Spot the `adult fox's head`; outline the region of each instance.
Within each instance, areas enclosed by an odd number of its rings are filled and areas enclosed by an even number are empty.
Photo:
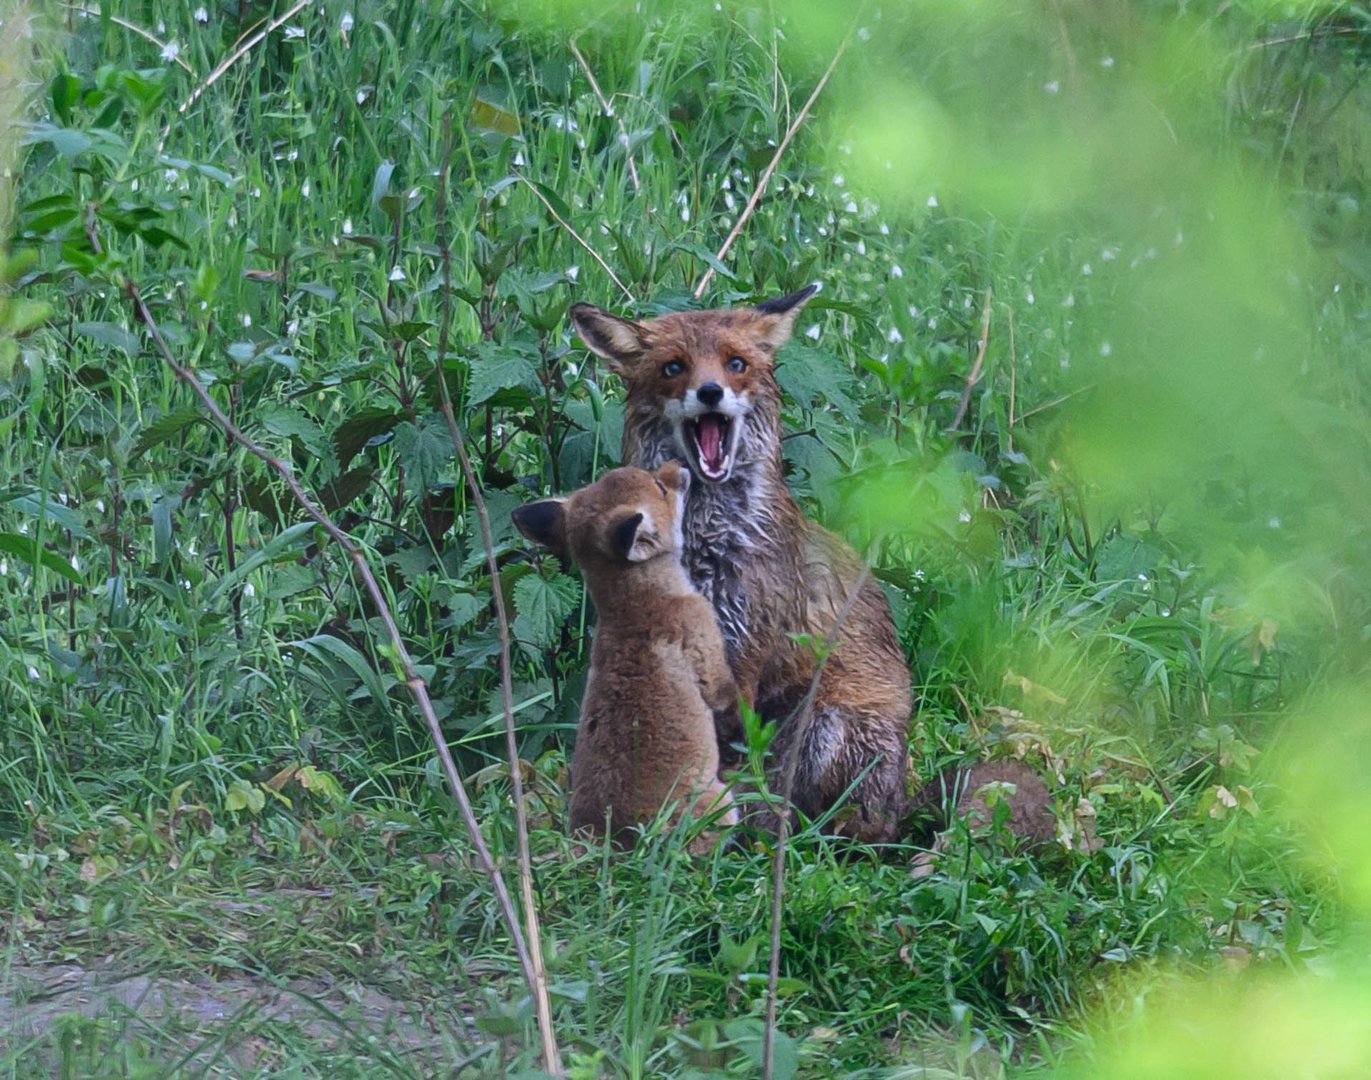
[[[648,468],[669,459],[683,460],[702,480],[719,484],[750,465],[774,459],[779,451],[780,393],[774,377],[774,355],[789,338],[798,313],[819,288],[816,283],[790,295],[751,308],[672,313],[636,323],[589,304],[575,304],[569,313],[585,346],[604,359],[626,384],[625,460]]]

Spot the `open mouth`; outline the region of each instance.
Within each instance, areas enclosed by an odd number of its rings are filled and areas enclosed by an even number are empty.
[[[701,474],[708,480],[717,481],[724,479],[728,475],[732,462],[731,431],[733,420],[718,412],[707,412],[694,419],[685,420],[684,427],[687,443],[694,454]]]

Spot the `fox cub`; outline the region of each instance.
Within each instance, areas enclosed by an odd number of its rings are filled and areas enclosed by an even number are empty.
[[[574,304],[569,314],[583,342],[623,378],[626,388],[623,461],[647,469],[672,461],[683,462],[695,476],[684,511],[684,564],[692,582],[714,606],[741,694],[767,721],[778,722],[773,770],[785,759],[794,733],[786,722],[804,697],[815,674],[814,656],[795,636],[826,636],[855,586],[856,599],[838,635],[840,642],[820,674],[810,726],[798,750],[793,803],[811,818],[847,799],[852,810],[839,816],[838,831],[867,842],[893,842],[903,831],[909,773],[907,747],[912,704],[911,680],[885,598],[875,580],[861,579],[862,561],[842,540],[806,517],[788,490],[781,455],[781,395],[774,371],[777,353],[789,338],[797,315],[818,286],[746,309],[676,312],[635,323],[588,304]],[[721,724],[718,737],[727,754],[740,733]]]
[[[720,781],[716,726],[731,727],[738,724],[738,694],[711,605],[693,588],[681,562],[683,512],[691,474],[672,461],[651,472],[629,467],[615,469],[568,497],[529,503],[513,512],[514,523],[527,538],[560,552],[568,552],[579,566],[599,615],[572,763],[571,830],[603,835],[608,817],[609,834],[617,844],[632,844],[635,827],[653,819],[663,808],[676,803],[697,818],[724,807],[721,819],[731,825],[737,818],[728,792]],[[706,834],[691,845],[694,853],[707,851],[716,840]]]

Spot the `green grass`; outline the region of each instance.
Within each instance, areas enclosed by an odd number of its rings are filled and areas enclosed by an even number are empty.
[[[59,7],[35,15],[0,356],[0,711],[0,990],[9,1001],[44,964],[301,988],[322,1019],[274,1019],[246,1002],[227,1028],[172,1015],[65,1019],[37,1035],[0,1024],[3,1075],[422,1075],[441,1057],[477,1077],[532,1068],[531,1011],[488,885],[476,870],[426,737],[349,570],[256,460],[228,447],[143,339],[116,281],[137,280],[170,344],[249,434],[279,456],[372,555],[505,870],[515,854],[485,556],[437,409],[435,370],[448,379],[490,502],[502,587],[516,614],[515,697],[558,1038],[577,1077],[758,1075],[770,874],[765,842],[691,861],[670,837],[618,859],[572,852],[563,833],[564,784],[591,618],[577,584],[514,538],[507,511],[538,492],[571,490],[618,460],[620,388],[571,338],[564,310],[578,298],[641,314],[684,305],[849,26],[800,6],[373,3],[311,5],[204,87],[240,35],[278,5],[113,0],[102,18]],[[1216,1032],[1268,976],[1282,1017],[1300,977],[1341,1002],[1361,1000],[1368,874],[1363,729],[1369,571],[1367,146],[1364,15],[1341,4],[1294,17],[1272,5],[1152,5],[1127,16],[1060,5],[869,9],[704,302],[742,303],[824,281],[782,360],[791,484],[807,509],[870,555],[890,598],[923,702],[910,738],[919,776],[984,756],[1023,756],[1049,779],[1067,833],[1092,817],[1101,850],[1012,853],[993,836],[952,835],[935,875],[911,878],[912,851],[870,858],[802,832],[787,854],[780,1025],[790,1075],[996,1076],[1175,1067],[1128,1046],[1179,1047],[1170,1011],[1224,964],[1244,970]],[[367,1016],[333,1015],[329,987],[367,987],[423,1017],[432,1056],[391,1053]],[[963,420],[952,432],[988,304],[991,329]],[[171,43],[193,75],[125,23]],[[614,106],[605,116],[571,41]],[[450,247],[454,296],[442,290],[441,240]]]

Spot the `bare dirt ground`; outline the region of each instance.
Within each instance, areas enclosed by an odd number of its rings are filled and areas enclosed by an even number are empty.
[[[139,1059],[193,1075],[274,1069],[306,1049],[311,1059],[335,1055],[366,1074],[369,1060],[378,1075],[428,1075],[449,1070],[476,1050],[469,1019],[457,1013],[436,1014],[358,984],[300,980],[276,983],[242,974],[210,977],[176,973],[104,971],[70,963],[0,969],[0,1044],[10,1061],[26,1060],[35,1075],[55,1075],[61,1058],[66,1073],[73,1058],[95,1065],[127,1056],[128,1046],[134,1046]],[[72,1046],[73,1039],[97,1044]]]

